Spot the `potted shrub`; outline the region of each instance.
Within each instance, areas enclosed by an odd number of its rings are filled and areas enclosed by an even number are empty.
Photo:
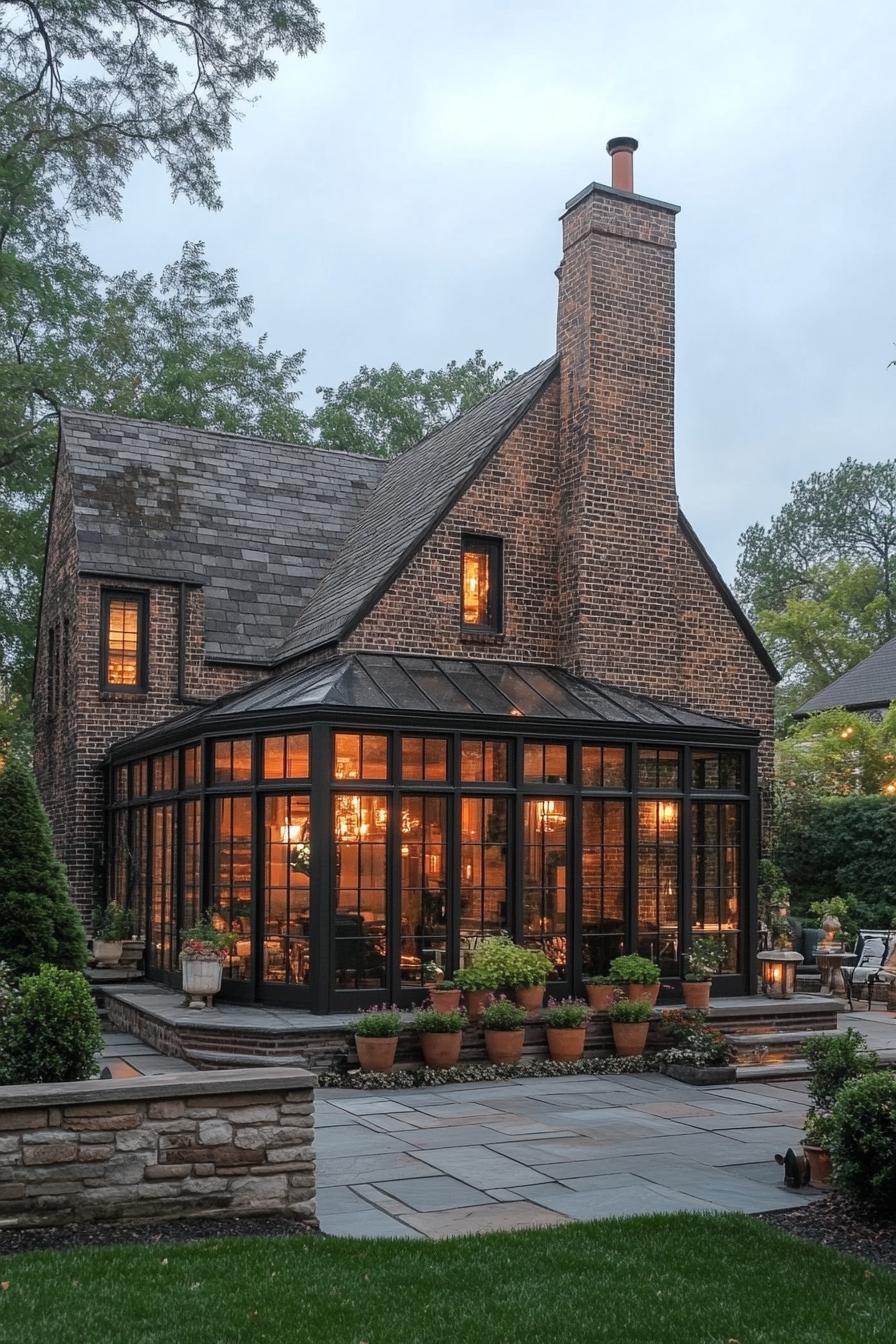
[[[116,966],[122,958],[124,940],[131,936],[133,926],[132,913],[113,900],[102,907],[95,907],[94,912],[94,929],[92,947],[94,960],[108,966]]]
[[[660,987],[660,970],[655,962],[635,954],[628,954],[616,958],[611,962],[610,969],[611,981],[622,989],[628,999],[632,1001],[644,1001],[652,1007],[656,1004]]]
[[[609,976],[592,976],[585,979],[585,987],[588,1004],[593,1011],[606,1012],[619,996],[621,992]]]
[[[518,1062],[523,1052],[525,1037],[526,1010],[502,996],[488,1005],[482,1016],[486,1053],[490,1062],[496,1064],[512,1064]]]
[[[463,1028],[466,1024],[466,1018],[460,1010],[443,1013],[430,1009],[422,1009],[416,1014],[415,1022],[425,1063],[430,1068],[450,1068],[456,1064],[460,1055]]]
[[[493,997],[499,983],[498,974],[493,970],[472,965],[457,972],[453,982],[463,991],[464,1003],[467,1015],[470,1021],[477,1021]]]
[[[571,1062],[582,1058],[585,1046],[586,1025],[589,1013],[587,1005],[582,1000],[569,999],[558,1002],[550,1000],[546,1023],[546,1035],[549,1054],[552,1060],[564,1062]]]
[[[474,969],[493,972],[496,978],[495,985],[513,991],[516,1002],[528,1010],[539,1010],[543,1004],[547,981],[555,971],[554,965],[540,948],[530,948],[518,945],[506,933],[484,940],[475,953],[471,964]]]
[[[234,934],[217,929],[209,915],[205,914],[195,926],[182,931],[180,960],[183,990],[187,997],[187,1007],[199,1009],[209,1006],[212,998],[221,988],[224,962],[237,940]]]
[[[620,999],[612,1005],[608,1011],[612,1029],[615,1053],[619,1056],[632,1056],[644,1054],[652,1011],[650,1003],[642,999]]]
[[[682,993],[686,1008],[705,1012],[709,1007],[713,975],[718,973],[725,961],[726,951],[723,941],[718,937],[703,935],[694,938],[691,949],[685,958],[687,968],[682,980]]]
[[[384,1073],[389,1071],[394,1064],[401,1027],[401,1017],[397,1009],[383,1006],[367,1010],[353,1025],[355,1044],[361,1069],[365,1071]]]
[[[818,1035],[804,1042],[801,1048],[801,1056],[809,1062],[810,1074],[808,1089],[811,1105],[806,1118],[806,1136],[803,1147],[810,1171],[810,1184],[817,1188],[827,1188],[830,1182],[832,1165],[830,1145],[834,1130],[829,1118],[845,1085],[875,1071],[879,1057],[867,1048],[865,1038],[851,1026],[844,1033],[833,1036]]]
[[[445,979],[437,986],[432,986],[429,991],[429,1002],[433,1009],[440,1012],[454,1011],[460,1008],[461,1002],[461,990],[454,980]]]

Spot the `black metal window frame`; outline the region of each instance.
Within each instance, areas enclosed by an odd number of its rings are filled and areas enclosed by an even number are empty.
[[[460,567],[460,623],[462,634],[503,634],[504,620],[504,539],[501,535],[464,532],[461,536]],[[486,618],[485,622],[466,622],[464,618],[464,580],[465,561],[468,554],[477,554],[486,556],[489,585]]]
[[[460,797],[465,796],[503,796],[508,798],[508,930],[518,941],[522,935],[523,812],[526,798],[562,797],[567,800],[569,980],[553,985],[554,993],[581,990],[582,800],[589,797],[627,800],[625,902],[627,948],[637,946],[637,803],[644,799],[670,797],[679,802],[679,915],[682,958],[690,946],[691,800],[742,802],[741,971],[718,979],[719,993],[744,993],[749,987],[747,972],[755,945],[755,888],[760,824],[756,743],[722,739],[722,735],[697,743],[615,730],[559,733],[543,723],[526,722],[517,728],[493,720],[481,725],[458,719],[448,725],[428,719],[400,722],[385,713],[367,718],[310,717],[215,731],[199,738],[175,737],[145,753],[115,751],[109,772],[109,845],[113,844],[115,813],[127,807],[131,834],[134,811],[149,804],[149,797],[112,801],[112,772],[120,763],[140,761],[164,749],[202,744],[202,781],[179,790],[177,797],[202,799],[200,910],[210,907],[212,799],[221,794],[248,794],[252,796],[253,950],[254,971],[245,982],[224,981],[228,998],[296,1004],[320,1013],[358,1007],[383,1000],[384,989],[339,992],[333,986],[334,961],[332,800],[334,793],[386,794],[390,801],[389,846],[387,861],[387,917],[389,921],[390,997],[409,1005],[420,998],[399,989],[399,880],[396,845],[400,844],[398,797],[409,788],[399,769],[402,733],[449,738],[449,780],[414,781],[413,793],[442,793],[448,796],[446,861],[449,874],[448,938],[451,961],[459,956]],[[289,782],[291,791],[311,794],[311,970],[308,984],[301,986],[263,986],[261,979],[263,824],[264,794],[284,792],[284,781],[263,779],[262,756],[264,736],[304,731],[311,733],[311,777],[304,786]],[[333,779],[333,734],[337,732],[386,734],[388,750],[388,780]],[[691,750],[711,748],[744,753],[743,789],[735,793],[692,789]],[[460,745],[465,737],[508,742],[509,769],[507,782],[461,780]],[[591,788],[582,783],[582,745],[624,747],[628,787]],[[526,740],[567,744],[570,769],[566,783],[525,782],[523,745]],[[253,741],[251,779],[210,783],[213,744],[224,737],[248,737]],[[639,748],[679,750],[681,762],[679,790],[639,786],[637,764]],[[178,930],[181,926],[183,880],[182,827],[178,825],[177,894]],[[146,908],[147,924],[152,901],[151,874],[147,874]]]
[[[147,589],[133,589],[104,586],[101,590],[100,601],[99,680],[101,692],[125,695],[145,695],[149,688],[149,594]],[[117,600],[133,601],[137,605],[138,627],[137,654],[137,682],[132,685],[108,682],[109,636],[109,610],[112,602]]]

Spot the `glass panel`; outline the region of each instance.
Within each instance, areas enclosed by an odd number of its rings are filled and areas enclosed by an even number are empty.
[[[738,792],[744,791],[744,758],[742,753],[734,751],[721,751],[694,749],[692,753],[692,785],[693,789]]]
[[[582,912],[583,968],[585,975],[606,975],[610,961],[623,952],[625,944],[625,839],[626,802],[584,798],[582,805]]]
[[[691,804],[692,873],[691,878],[691,930],[694,935],[706,934],[722,938],[726,948],[725,972],[736,972],[740,967],[740,945],[743,809],[742,804],[702,801]]]
[[[113,801],[117,803],[126,801],[128,794],[128,770],[127,766],[120,766],[115,769],[113,777]]]
[[[126,808],[113,813],[113,849],[109,898],[123,907],[129,906],[129,817]],[[134,934],[142,935],[142,928],[134,927]]]
[[[681,785],[680,752],[675,749],[641,749],[639,753],[638,772],[639,785],[644,788],[657,789],[679,789]]]
[[[145,937],[149,878],[149,854],[148,809],[144,806],[132,809],[132,836],[129,875],[129,906],[133,914],[135,929],[141,937]]]
[[[252,954],[252,800],[249,795],[213,798],[212,873],[212,919],[217,927],[236,934],[237,941],[224,966],[224,974],[230,978],[247,981],[251,976]]]
[[[446,738],[404,735],[401,744],[402,761],[401,766],[402,778],[407,780],[445,781],[448,777],[448,743]]]
[[[106,658],[105,679],[107,684],[114,686],[137,687],[140,681],[139,652],[140,637],[139,622],[141,602],[138,598],[109,597],[106,607]]]
[[[400,848],[401,896],[400,972],[402,988],[422,988],[424,966],[434,964],[447,971],[447,879],[446,869],[447,799],[433,795],[403,795],[401,802],[401,844]]]
[[[387,952],[387,841],[389,816],[388,799],[383,795],[355,795],[340,793],[334,795],[335,906],[335,986],[339,989],[380,989],[386,986]]]
[[[461,801],[460,902],[460,965],[466,965],[470,961],[479,942],[484,937],[494,935],[508,928],[508,832],[509,800],[502,797],[463,797]]]
[[[184,803],[182,813],[183,851],[183,903],[182,928],[190,928],[198,922],[201,912],[201,802],[196,799]]]
[[[175,888],[175,804],[167,803],[152,807],[152,890],[150,930],[151,960],[154,967],[170,970],[176,966],[176,954],[174,896]]]
[[[266,982],[297,985],[308,983],[310,971],[310,800],[307,794],[267,796],[265,800],[264,907],[263,976]]]
[[[508,742],[501,740],[463,738],[461,744],[461,777],[462,781],[506,783],[509,778],[509,761]]]
[[[308,779],[310,772],[309,733],[298,734],[270,736],[263,739],[262,768],[264,779]]]
[[[555,965],[557,978],[562,979],[567,976],[567,801],[563,799],[526,799],[524,805],[523,909],[523,940],[525,944],[540,947]]]
[[[197,787],[201,782],[202,777],[201,756],[201,748],[198,744],[193,746],[185,748],[183,752],[183,770],[184,788]]]
[[[639,802],[638,871],[638,953],[659,962],[662,975],[676,976],[680,973],[679,958],[679,802],[670,800],[653,800]]]
[[[524,748],[524,778],[526,782],[566,783],[568,775],[568,748],[566,743],[542,743],[526,742]]]
[[[177,758],[175,752],[169,752],[152,758],[152,793],[169,792],[176,790],[177,786]]]
[[[584,788],[622,789],[627,786],[626,769],[626,752],[624,747],[602,746],[587,744],[582,746],[582,784]]]
[[[215,742],[213,752],[213,782],[249,782],[252,776],[252,746],[250,737],[241,739],[221,740]]]
[[[148,763],[145,759],[131,764],[131,798],[147,796],[148,791]]]
[[[334,751],[333,774],[336,779],[360,779],[383,780],[388,778],[388,739],[386,735],[373,734],[341,733],[333,734]]]
[[[462,619],[465,626],[488,626],[490,622],[490,591],[491,585],[490,562],[490,549],[487,544],[465,541],[463,552],[463,596]]]

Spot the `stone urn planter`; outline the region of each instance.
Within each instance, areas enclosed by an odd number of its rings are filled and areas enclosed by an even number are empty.
[[[523,1052],[525,1040],[525,1029],[521,1028],[517,1030],[484,1030],[484,1040],[487,1057],[490,1063],[497,1064],[516,1064],[520,1059]]]
[[[824,932],[823,945],[828,949],[832,948],[839,939],[842,929],[841,921],[837,916],[830,914],[826,914],[821,921],[821,926]]]
[[[112,940],[94,937],[92,944],[93,959],[102,966],[111,967],[117,966],[121,960],[123,953],[123,940]]]
[[[457,1064],[460,1056],[462,1040],[462,1031],[452,1032],[422,1032],[419,1037],[422,1052],[425,1064],[431,1068],[450,1068]]]
[[[213,996],[220,991],[223,977],[223,960],[217,956],[185,956],[181,954],[182,987],[187,999],[187,1006],[192,1009],[201,1009],[210,1005]]]
[[[581,1059],[584,1055],[586,1027],[555,1027],[547,1026],[546,1031],[548,1050],[551,1059],[557,1062],[571,1062]]]
[[[686,979],[681,982],[681,988],[685,1007],[690,1010],[708,1011],[710,1005],[710,1000],[712,981],[690,981]]]
[[[611,984],[586,984],[585,987],[588,1005],[595,1012],[607,1012],[614,1002],[617,994],[616,987]]]
[[[812,1145],[804,1142],[802,1146],[809,1168],[809,1185],[815,1189],[828,1190],[832,1187],[832,1160],[830,1151],[824,1147]]]
[[[399,1037],[380,1037],[362,1036],[356,1034],[354,1040],[361,1070],[382,1073],[390,1071],[395,1061]]]
[[[513,989],[516,1003],[527,1011],[537,1011],[542,1008],[546,989],[545,985],[535,986],[517,986]]]
[[[429,998],[434,1010],[440,1012],[447,1012],[459,1009],[461,1002],[461,989],[431,988],[429,992]]]

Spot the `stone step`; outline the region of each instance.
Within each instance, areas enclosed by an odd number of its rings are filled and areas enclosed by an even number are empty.
[[[738,1082],[770,1080],[796,1079],[808,1076],[810,1071],[809,1061],[793,1059],[767,1064],[737,1064],[736,1077]],[[896,1048],[885,1048],[877,1051],[881,1066],[888,1069],[896,1069]]]
[[[773,1064],[799,1058],[804,1041],[821,1037],[833,1037],[839,1034],[836,1030],[793,1030],[755,1034],[738,1034],[726,1033],[726,1038],[734,1050],[736,1063]]]
[[[233,1052],[185,1049],[185,1060],[201,1069],[254,1068],[307,1068],[307,1057],[300,1055],[284,1055],[270,1056]]]

